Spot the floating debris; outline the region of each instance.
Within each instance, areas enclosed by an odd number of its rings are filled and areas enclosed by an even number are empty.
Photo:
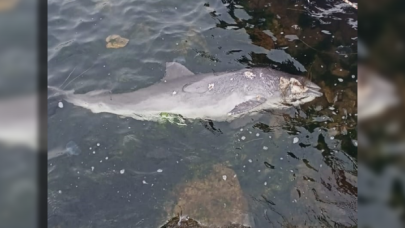
[[[63,108],[64,106],[62,102],[59,102],[58,105],[59,108]]]
[[[267,146],[263,146],[263,150],[268,150],[268,147]]]
[[[298,142],[300,140],[296,137],[294,137],[293,142],[294,144]]]
[[[107,45],[106,43],[106,47],[109,48],[120,48],[124,47],[128,44],[129,40],[129,39],[124,38],[118,35],[111,35],[106,38]]]
[[[125,169],[121,169],[123,170],[120,170],[120,174],[124,174],[125,173]]]
[[[164,171],[162,169],[158,169],[157,172],[160,173]]]
[[[300,38],[296,35],[285,35],[285,38],[289,40],[290,41],[297,40]]]
[[[247,137],[243,136],[242,135],[241,140],[245,140],[246,138]]]
[[[325,30],[321,30],[322,33],[330,35],[331,33],[329,31]]]
[[[222,176],[222,177],[225,182],[227,180],[227,176],[225,175]]]

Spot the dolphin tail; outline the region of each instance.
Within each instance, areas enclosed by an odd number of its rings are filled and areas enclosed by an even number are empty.
[[[65,99],[74,94],[74,90],[63,90],[53,86],[48,86],[48,99],[56,97],[62,97],[60,98]]]

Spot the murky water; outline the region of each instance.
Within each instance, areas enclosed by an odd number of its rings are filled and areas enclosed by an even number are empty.
[[[50,85],[82,93],[99,89],[108,89],[115,93],[129,92],[158,82],[164,76],[164,63],[175,60],[182,63],[195,73],[217,72],[255,66],[268,66],[290,73],[306,75],[323,88],[324,96],[300,107],[284,111],[270,112],[259,120],[250,123],[241,129],[233,129],[226,123],[195,121],[183,126],[170,123],[143,122],[108,114],[95,114],[67,103],[61,108],[58,100],[48,100],[48,144],[50,152],[74,144],[75,156],[53,155],[48,161],[48,225],[52,227],[157,227],[178,213],[196,214],[209,222],[220,223],[235,217],[233,212],[243,214],[253,227],[354,227],[357,223],[357,149],[354,143],[357,138],[357,83],[357,11],[342,1],[219,1],[215,0],[178,2],[180,1],[110,0],[65,1],[48,1],[48,76]],[[106,38],[114,33],[130,40],[125,47],[116,49],[106,48]],[[223,182],[233,184],[226,193],[220,190],[227,187]]]

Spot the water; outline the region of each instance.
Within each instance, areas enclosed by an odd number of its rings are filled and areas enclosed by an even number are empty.
[[[157,227],[180,212],[179,204],[183,209],[182,214],[192,213],[193,205],[203,202],[206,210],[197,215],[219,223],[232,217],[230,206],[247,215],[255,227],[285,227],[292,225],[323,227],[354,227],[357,223],[357,147],[351,142],[357,139],[357,96],[356,92],[357,58],[357,12],[349,6],[337,1],[223,1],[167,1],[132,0],[128,1],[95,0],[67,1],[48,1],[48,84],[83,93],[93,90],[108,89],[115,93],[129,92],[158,82],[164,76],[164,63],[175,60],[181,62],[196,74],[240,69],[252,66],[269,66],[290,73],[306,75],[323,88],[324,96],[297,109],[293,108],[284,112],[270,112],[259,120],[249,123],[241,129],[232,129],[228,124],[206,121],[195,121],[184,126],[167,122],[158,123],[138,121],[109,114],[95,114],[65,102],[60,109],[56,100],[48,100],[48,143],[49,149],[65,147],[67,141],[73,141],[82,152],[76,156],[59,156],[48,161],[48,223],[50,227]],[[107,49],[105,39],[114,33],[130,40],[124,48]],[[223,181],[234,183],[225,193],[220,191]],[[234,200],[231,195],[240,197],[232,204],[220,200]]]

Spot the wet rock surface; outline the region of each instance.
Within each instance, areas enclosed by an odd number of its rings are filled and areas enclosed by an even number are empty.
[[[191,218],[187,217],[180,216],[176,216],[170,220],[165,224],[160,228],[251,228],[249,227],[238,224],[228,224],[223,226],[217,227],[219,226],[206,226],[201,224],[197,221]]]
[[[107,45],[106,43],[106,47],[109,48],[115,48],[113,49],[125,47],[128,44],[129,40],[129,39],[124,38],[118,35],[111,35],[106,38]]]
[[[229,223],[242,224],[249,223],[249,219],[247,215],[248,209],[247,201],[244,196],[237,177],[233,170],[221,164],[214,164],[211,172],[204,178],[196,178],[188,182],[179,185],[173,192],[173,198],[178,200],[174,203],[173,203],[166,208],[169,216],[181,212],[199,221],[203,224],[207,224],[210,228],[211,226],[226,227]]]

